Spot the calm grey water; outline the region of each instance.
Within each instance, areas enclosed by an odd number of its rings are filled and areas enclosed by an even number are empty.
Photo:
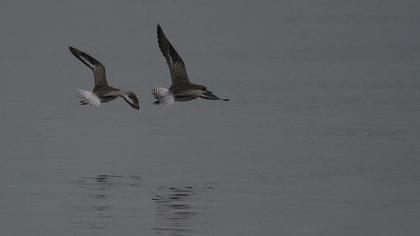
[[[0,235],[160,235],[164,236],[217,235],[419,235],[420,201],[420,99],[420,3],[416,1],[334,1],[330,0],[242,1],[161,0],[155,1],[52,1],[3,1],[0,8],[0,62],[2,89],[0,95]],[[200,100],[177,104],[167,109],[153,106],[150,91],[153,85],[168,87],[170,82],[167,66],[157,47],[155,29],[159,22],[185,61],[191,81],[208,85],[218,96],[232,98],[228,103]],[[67,45],[72,45],[88,52],[105,64],[111,85],[136,91],[141,100],[141,110],[137,113],[120,99],[97,108],[80,106],[75,92],[77,88],[92,89],[92,73],[68,52]]]

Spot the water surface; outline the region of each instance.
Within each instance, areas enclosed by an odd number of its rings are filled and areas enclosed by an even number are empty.
[[[1,47],[0,61],[2,88],[0,95],[0,118],[2,125],[0,149],[0,235],[11,235],[268,235],[418,235],[420,211],[419,190],[420,82],[419,3],[412,1],[222,1],[80,1],[62,2],[46,1],[6,1],[0,9]],[[170,82],[167,66],[157,47],[155,27],[159,22],[185,61],[191,81],[207,85],[216,95],[232,99],[226,103],[200,100],[178,104],[166,109],[153,106],[150,92],[153,85],[168,87]],[[141,99],[141,110],[137,113],[121,100],[117,100],[97,108],[80,106],[75,92],[77,88],[90,89],[93,83],[91,72],[68,52],[68,44],[87,51],[106,65],[109,84],[135,91]]]

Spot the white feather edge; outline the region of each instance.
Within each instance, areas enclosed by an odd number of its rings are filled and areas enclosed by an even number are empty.
[[[77,93],[82,102],[86,103],[90,105],[97,106],[95,107],[100,106],[101,102],[99,98],[99,97],[92,93],[92,92],[80,89],[78,89]]]
[[[175,99],[175,98],[171,92],[168,89],[160,87],[153,87],[152,90],[152,94],[156,100],[155,104],[157,105],[170,106],[174,103]]]
[[[78,55],[79,60],[80,59],[87,64],[87,66],[91,68],[91,69],[95,69],[95,65],[92,63],[86,58],[81,55]]]

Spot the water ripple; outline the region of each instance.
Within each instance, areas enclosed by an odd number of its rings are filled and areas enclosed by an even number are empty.
[[[175,187],[170,187],[164,186],[158,188],[152,199],[155,203],[156,225],[153,229],[157,235],[195,235],[199,234],[198,228],[202,229],[206,227],[207,222],[199,219],[206,214],[205,210],[209,207],[210,203],[212,202],[208,194],[212,189],[212,187],[177,186]]]

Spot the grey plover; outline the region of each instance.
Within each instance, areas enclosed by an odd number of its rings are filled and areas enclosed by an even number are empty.
[[[184,62],[170,42],[167,38],[162,29],[160,25],[157,25],[157,35],[159,47],[169,67],[172,83],[171,87],[169,89],[158,87],[154,87],[152,90],[152,94],[156,100],[155,100],[154,104],[159,105],[163,105],[168,106],[172,105],[176,101],[187,101],[192,100],[197,98],[201,98],[209,100],[216,100],[229,101],[229,99],[223,98],[223,99],[216,96],[203,85],[195,84],[191,83],[188,78]]]
[[[119,89],[109,86],[106,79],[105,67],[100,62],[89,55],[75,48],[70,46],[69,48],[72,54],[93,71],[95,85],[92,92],[84,90],[79,89],[78,94],[80,98],[80,105],[89,105],[98,106],[102,103],[105,103],[113,100],[119,97],[123,98],[133,109],[139,110],[139,102],[137,96],[133,92]]]

